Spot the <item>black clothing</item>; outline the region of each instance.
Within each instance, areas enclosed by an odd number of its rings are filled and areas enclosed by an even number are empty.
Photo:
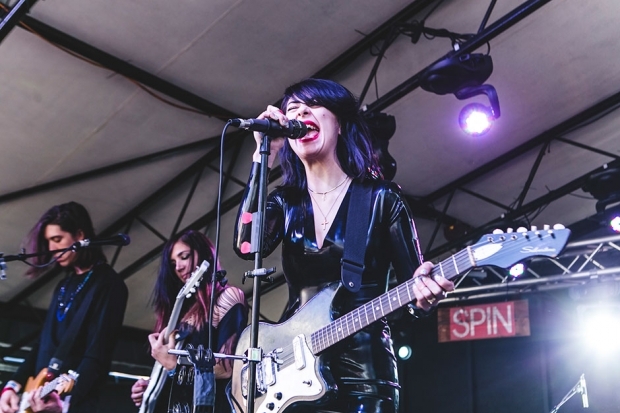
[[[317,245],[311,199],[307,191],[288,187],[278,188],[268,196],[265,223],[264,255],[269,255],[281,242],[283,270],[289,287],[289,303],[284,318],[287,319],[327,284],[340,280],[345,231],[351,190],[350,186],[320,249]],[[391,265],[399,283],[411,278],[415,270],[422,262],[417,236],[408,206],[402,198],[399,187],[392,182],[367,180],[363,184],[372,186],[372,215],[366,245],[365,268],[362,278],[362,287],[357,294],[341,288],[334,302],[335,318],[345,314],[387,291],[389,274]],[[332,347],[324,357],[328,357],[330,367],[339,389],[337,400],[324,407],[327,411],[392,412],[398,409],[398,384],[396,361],[390,341],[389,330],[386,320],[382,319]],[[258,172],[259,164],[255,162],[239,213],[234,240],[236,253],[242,258],[251,259],[253,255],[244,253],[251,238],[251,229],[247,214],[257,211],[258,195]],[[361,184],[358,180],[351,185]]]
[[[193,366],[186,364],[181,364],[176,367],[174,376],[167,378],[157,400],[154,413],[165,413],[172,409],[172,411],[192,411],[194,383],[193,385],[194,370]],[[217,326],[212,329],[214,335],[213,340],[214,347],[213,352],[219,352],[223,345],[234,335],[238,337],[247,325],[247,307],[242,304],[234,304],[226,313]],[[195,349],[200,345],[206,348],[209,341],[209,333],[207,328],[197,330],[186,324],[180,324],[179,329],[179,335],[177,340],[184,340],[182,347],[186,348],[188,344],[192,344]],[[230,413],[230,406],[225,393],[225,389],[230,379],[216,379],[216,390],[214,408],[214,413]]]
[[[114,348],[121,329],[128,297],[128,290],[122,278],[107,264],[99,264],[94,267],[89,279],[74,297],[64,319],[58,321],[57,312],[59,301],[66,303],[87,275],[71,274],[57,285],[50,305],[39,341],[16,373],[13,379],[23,385],[29,376],[35,375],[42,369],[49,366],[50,360],[55,354],[70,326],[84,302],[86,295],[92,297],[86,316],[72,346],[60,368],[60,374],[72,370],[80,374],[71,392],[70,413],[89,413],[97,411],[99,389],[106,381]],[[65,286],[64,294],[59,291]],[[94,294],[89,293],[94,289]]]

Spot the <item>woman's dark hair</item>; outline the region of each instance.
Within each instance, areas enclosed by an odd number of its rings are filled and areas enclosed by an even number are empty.
[[[193,269],[205,260],[211,265],[203,277],[206,282],[201,283],[201,287],[197,292],[191,306],[185,314],[185,318],[190,318],[196,321],[199,328],[206,324],[209,314],[212,275],[214,270],[220,271],[219,263],[214,266],[214,247],[211,241],[201,232],[193,230],[188,230],[171,238],[164,246],[161,262],[152,299],[152,303],[157,317],[155,331],[160,332],[167,324],[171,314],[175,299],[184,284],[176,274],[175,267],[172,263],[170,255],[175,244],[180,241],[187,245],[190,249],[191,264]],[[216,285],[216,298],[224,289],[218,281]],[[194,252],[198,253],[198,262],[193,262]]]
[[[45,237],[45,232],[48,225],[57,225],[63,230],[76,237],[81,231],[85,239],[92,239],[96,236],[90,215],[84,206],[74,201],[54,206],[44,213],[32,229],[29,234],[26,241],[26,250],[36,253],[48,253],[33,258],[32,263],[39,266],[52,261],[52,255],[49,251],[49,245],[48,241]],[[88,268],[100,262],[107,262],[106,258],[102,251],[101,247],[82,248],[75,252],[76,259],[72,266],[80,268]],[[48,268],[29,267],[26,273],[27,276],[35,278],[48,270]]]
[[[336,151],[338,160],[343,171],[352,178],[360,178],[366,176],[369,172],[375,174],[380,171],[379,164],[372,148],[371,137],[368,127],[358,109],[358,102],[356,98],[348,89],[336,82],[329,80],[310,78],[290,86],[285,90],[281,105],[281,109],[285,112],[288,102],[292,99],[296,99],[309,106],[322,106],[332,112],[339,120],[341,132],[338,138]],[[305,170],[301,161],[291,148],[287,139],[281,151],[280,157],[283,174],[283,186],[293,186],[304,190],[307,185]]]

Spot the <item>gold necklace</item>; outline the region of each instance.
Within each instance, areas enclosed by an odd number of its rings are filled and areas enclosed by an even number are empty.
[[[322,195],[323,199],[323,201],[325,201],[325,197],[327,193],[329,193],[342,186],[349,178],[348,176],[345,176],[345,179],[340,183],[333,188],[325,192],[317,192],[308,187],[308,189],[311,193],[319,195]]]
[[[330,214],[338,200],[342,194],[344,189],[344,187],[343,187],[338,194],[335,199],[327,213],[327,214],[324,213],[319,204],[312,194],[315,192],[311,191],[310,194],[311,198],[315,201],[316,206],[323,216],[324,218],[323,222],[319,224],[324,228],[322,228],[324,232],[325,231],[329,223],[327,220],[327,216]],[[336,187],[336,188],[341,186],[349,179],[348,175],[343,182]],[[334,189],[331,190],[327,192],[330,192]],[[317,194],[321,194],[323,193],[319,193]]]

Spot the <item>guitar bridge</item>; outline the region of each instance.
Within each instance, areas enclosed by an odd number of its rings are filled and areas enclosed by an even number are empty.
[[[277,361],[274,361],[271,355],[266,355],[256,366],[256,390],[259,395],[266,394],[268,386],[273,386],[276,382],[276,377]],[[242,396],[247,399],[248,393],[249,364],[246,364],[241,371],[241,382],[242,384],[241,388]]]

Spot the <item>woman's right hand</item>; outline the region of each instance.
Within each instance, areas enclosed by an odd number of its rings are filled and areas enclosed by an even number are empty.
[[[4,391],[0,397],[0,413],[14,413],[18,411],[19,407],[19,396],[13,391],[7,390],[9,391]]]
[[[269,105],[266,110],[257,117],[257,119],[272,119],[284,126],[288,126],[289,119],[286,116],[279,108]],[[281,137],[271,139],[270,153],[268,161],[268,167],[271,168],[280,149],[284,146],[285,138]],[[254,138],[257,144],[257,148],[253,156],[253,161],[260,163],[261,159],[260,150],[262,138],[262,133],[258,132],[254,132]]]
[[[134,403],[137,407],[140,407],[142,403],[144,393],[150,381],[143,379],[138,379],[134,384],[131,389],[131,398]]]

